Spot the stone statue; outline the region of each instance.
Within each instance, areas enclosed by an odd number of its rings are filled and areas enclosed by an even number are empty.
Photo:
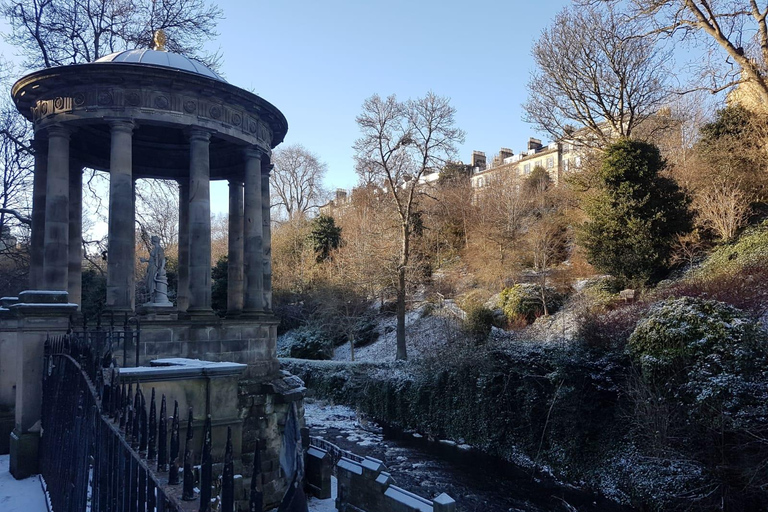
[[[168,282],[166,272],[166,259],[164,255],[164,250],[160,244],[160,240],[158,236],[151,236],[151,242],[153,246],[151,250],[149,259],[140,258],[141,261],[148,263],[146,278],[146,286],[149,296],[149,301],[144,305],[153,306],[171,306],[172,304],[168,298]]]

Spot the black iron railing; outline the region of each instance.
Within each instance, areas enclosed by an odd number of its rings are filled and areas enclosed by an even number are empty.
[[[333,471],[336,472],[336,466],[341,458],[344,457],[357,462],[362,462],[365,458],[354,453],[343,449],[334,444],[327,441],[319,437],[310,436],[310,445],[321,449],[327,452],[331,456]]]
[[[167,416],[166,397],[162,395],[159,417],[154,388],[148,405],[139,383],[121,381],[118,369],[104,368],[99,364],[112,358],[93,348],[84,338],[71,334],[50,338],[46,342],[42,413],[41,472],[46,482],[53,510],[57,512],[81,512],[89,509],[93,512],[158,512],[196,509],[202,512],[210,511],[214,505],[222,512],[234,512],[234,474],[231,429],[228,433],[219,496],[212,501],[213,475],[211,453],[211,417],[206,418],[199,482],[199,499],[194,490],[192,408],[188,410],[187,436],[182,471],[180,471],[179,408],[176,402],[172,419]],[[263,496],[259,488],[261,461],[256,452],[249,504],[252,510],[262,510]],[[169,452],[168,447],[168,422],[171,426]],[[185,506],[184,501],[196,502]]]
[[[75,325],[71,322],[71,332],[78,337],[95,352],[103,357],[108,353],[120,367],[140,366],[141,350],[141,326],[138,318],[127,314],[119,315],[109,313],[97,316],[93,319],[83,316],[81,325]],[[108,362],[103,366],[109,366]]]

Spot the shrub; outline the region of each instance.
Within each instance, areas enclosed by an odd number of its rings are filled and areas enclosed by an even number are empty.
[[[290,337],[280,350],[278,355],[282,357],[289,357],[303,359],[324,360],[331,359],[332,343],[328,340],[323,332],[318,330],[314,330],[308,327],[302,327],[293,331],[290,335]]]
[[[527,323],[533,322],[539,316],[544,315],[544,309],[541,297],[541,288],[538,284],[522,283],[502,290],[499,300],[499,306],[509,323],[516,323],[522,320]],[[547,287],[544,294],[547,302],[547,309],[550,314],[556,311],[562,304],[562,300],[555,290]]]
[[[671,385],[682,383],[689,387],[697,382],[693,387],[705,385],[704,380],[732,372],[744,375],[747,370],[755,370],[755,364],[768,358],[764,352],[768,347],[765,333],[761,331],[758,324],[737,308],[717,301],[686,297],[661,302],[653,306],[648,317],[639,322],[629,339],[630,352],[639,360],[644,377]],[[708,395],[722,391],[721,386],[714,381],[710,382],[720,390],[700,391]],[[672,382],[668,379],[674,375],[683,379],[678,382]]]
[[[479,304],[474,304],[466,310],[466,317],[463,323],[463,329],[476,343],[480,343],[486,340],[491,331],[494,321],[494,314],[491,309]]]
[[[578,329],[577,338],[586,345],[591,347],[623,349],[628,339],[635,329],[638,321],[647,310],[647,304],[637,303],[629,305],[622,304],[614,310],[605,312],[598,309],[588,310],[583,315]]]
[[[725,502],[725,508],[735,510],[765,508],[746,504],[763,498],[768,479],[762,470],[768,462],[768,425],[765,420],[768,415],[768,372],[768,334],[744,312],[732,306],[712,300],[685,297],[665,301],[654,305],[648,317],[639,323],[629,340],[630,353],[639,367],[641,381],[646,387],[641,403],[652,403],[669,419],[666,423],[670,431],[665,442],[673,449],[680,448],[705,464],[708,472],[718,480],[718,491],[706,497],[718,508]]]
[[[590,303],[590,309],[595,310],[605,309],[612,305],[617,300],[617,295],[622,288],[623,283],[618,279],[608,276],[602,276],[595,278],[589,279],[583,287],[583,292]]]
[[[371,344],[379,338],[378,325],[376,317],[372,315],[362,315],[359,319],[355,327],[354,338],[355,342],[354,343],[355,347],[362,347]]]

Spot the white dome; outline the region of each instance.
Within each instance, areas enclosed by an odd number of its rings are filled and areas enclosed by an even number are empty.
[[[138,64],[155,66],[176,69],[205,76],[219,81],[226,82],[222,77],[203,64],[194,60],[179,54],[163,51],[144,49],[136,49],[113,53],[100,58],[93,62],[100,63],[109,62]]]

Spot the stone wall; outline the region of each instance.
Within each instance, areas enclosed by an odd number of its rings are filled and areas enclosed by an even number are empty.
[[[258,450],[261,456],[261,485],[264,496],[265,509],[278,506],[288,486],[279,464],[279,454],[286,421],[291,407],[296,403],[299,423],[304,424],[303,396],[306,390],[301,380],[287,372],[282,371],[274,378],[268,381],[258,378],[244,378],[239,383],[238,405],[243,422],[242,457],[244,466],[249,474],[245,474],[244,488],[250,488],[251,470],[253,463],[254,453]]]

